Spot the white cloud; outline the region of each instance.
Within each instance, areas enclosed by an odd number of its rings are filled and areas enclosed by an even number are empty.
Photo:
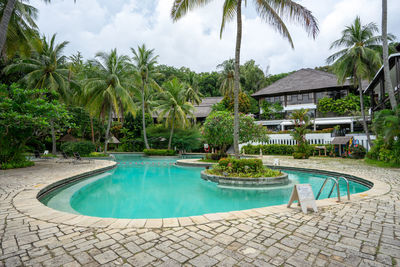
[[[57,32],[59,41],[66,40],[70,41],[66,53],[73,53],[79,50],[88,58],[93,57],[96,52],[109,50],[117,46],[120,53],[130,54],[130,48],[144,43],[158,54],[160,63],[177,66],[185,66],[197,71],[211,71],[223,60],[234,57],[236,27],[235,20],[228,24],[221,40],[218,36],[221,18],[222,1],[213,1],[207,6],[189,13],[175,24],[170,17],[172,0],[145,1],[135,0],[117,0],[112,2],[105,0],[78,0],[75,5],[72,0],[58,0],[49,5],[38,3],[40,12],[39,27],[47,36]],[[364,22],[376,22],[379,26],[381,18],[380,1],[368,0],[303,0],[299,2],[310,9],[319,21],[320,33],[316,40],[309,38],[304,30],[297,26],[288,24],[295,44],[295,50],[291,49],[287,41],[280,36],[268,25],[255,16],[254,10],[250,8],[243,16],[242,62],[253,58],[264,69],[270,64],[270,73],[279,73],[307,67],[324,66],[326,57],[331,53],[329,46],[332,41],[338,38],[344,26],[350,24],[358,14]],[[396,16],[400,11],[400,0],[389,0],[389,31],[400,37],[400,17]]]

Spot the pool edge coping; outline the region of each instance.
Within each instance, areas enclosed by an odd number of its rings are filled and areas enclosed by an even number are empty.
[[[88,171],[84,171],[76,175],[72,176],[59,178],[58,180],[29,189],[25,189],[14,196],[12,202],[14,207],[20,212],[30,217],[50,223],[63,224],[78,227],[103,228],[112,229],[141,228],[164,228],[181,227],[193,225],[199,225],[212,222],[224,220],[241,219],[270,215],[276,213],[294,213],[302,211],[297,206],[294,208],[287,208],[287,204],[278,205],[244,210],[215,213],[211,213],[195,216],[171,218],[151,219],[122,219],[97,217],[75,214],[59,211],[51,208],[41,203],[38,198],[39,193],[44,191],[55,184],[63,184],[85,178],[94,174],[99,174],[116,167],[118,163],[110,161],[111,165]],[[391,186],[386,183],[372,178],[349,172],[340,172],[343,174],[354,176],[372,182],[373,186],[369,190],[351,195],[351,200],[337,202],[335,198],[316,200],[317,207],[322,209],[326,207],[364,200],[387,194],[391,190]],[[335,172],[326,168],[319,171]],[[281,167],[296,168],[291,166],[279,166]],[[320,170],[308,168],[311,170],[318,171]]]

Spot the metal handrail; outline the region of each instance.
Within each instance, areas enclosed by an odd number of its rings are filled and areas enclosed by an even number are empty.
[[[349,182],[347,178],[343,177],[338,177],[337,181],[338,181],[339,184],[340,179],[346,180],[345,181],[347,185],[347,196],[349,201],[350,199],[350,195]]]
[[[317,201],[320,196],[322,191],[326,184],[328,180],[332,180],[334,183],[334,185],[332,187],[328,196],[329,199],[331,195],[332,194],[335,187],[336,186],[338,193],[338,200],[340,203],[340,191],[337,178],[331,177],[327,177],[324,182],[319,191],[316,198]]]

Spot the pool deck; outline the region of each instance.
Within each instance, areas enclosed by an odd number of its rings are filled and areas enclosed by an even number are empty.
[[[316,158],[305,160],[294,160],[288,157],[263,156],[264,164],[272,165],[275,158],[279,158],[282,166],[316,169],[346,173],[373,181],[375,186],[367,192],[353,195],[351,202],[336,203],[334,199],[318,201],[319,212],[304,214],[296,207],[288,209],[284,205],[236,212],[210,214],[203,216],[159,220],[155,219],[148,220],[104,219],[64,213],[48,208],[36,200],[37,193],[48,185],[66,178],[111,167],[116,163],[99,159],[90,164],[80,164],[56,163],[52,160],[37,162],[35,166],[30,168],[0,171],[0,266],[81,266],[182,266],[282,266],[398,266],[400,262],[400,169],[385,169],[368,166],[359,161],[338,159]]]

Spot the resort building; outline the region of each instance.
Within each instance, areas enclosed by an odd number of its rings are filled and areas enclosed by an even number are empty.
[[[212,110],[212,106],[215,104],[217,104],[223,100],[223,97],[204,97],[199,105],[194,105],[195,111],[194,109],[194,114],[196,118],[196,121],[201,122],[205,121],[205,120]]]
[[[365,88],[364,94],[371,96],[371,108],[372,112],[378,111],[386,108],[390,108],[390,106],[388,94],[385,90],[384,83],[384,76],[383,65],[377,73],[372,81],[366,89]],[[390,75],[396,98],[399,103],[400,101],[400,53],[395,53],[397,54],[392,54],[389,58]],[[396,49],[400,52],[400,43]]]
[[[302,109],[308,109],[310,117],[313,118],[314,130],[329,128],[340,125],[342,129],[352,132],[357,128],[360,127],[357,123],[359,118],[348,114],[340,116],[336,114],[331,114],[327,113],[323,114],[317,111],[318,101],[325,97],[333,98],[334,100],[345,97],[350,93],[356,93],[356,89],[352,86],[350,82],[346,82],[342,85],[338,84],[337,78],[334,74],[314,69],[301,69],[256,92],[251,96],[259,101],[260,111],[260,118],[259,123],[267,127],[272,130],[284,130],[293,126],[293,121],[289,119],[291,111]],[[263,119],[262,112],[263,100],[272,104],[278,102],[282,105],[283,109],[280,119]]]

